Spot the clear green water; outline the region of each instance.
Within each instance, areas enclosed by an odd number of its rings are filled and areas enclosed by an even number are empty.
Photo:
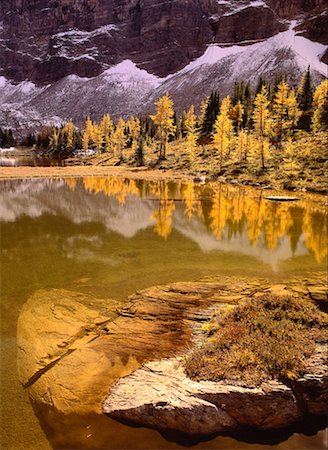
[[[149,286],[183,280],[193,280],[205,275],[217,274],[251,276],[270,278],[278,282],[281,277],[307,274],[325,269],[327,261],[327,211],[317,197],[305,196],[300,202],[274,203],[264,199],[265,193],[249,188],[224,185],[212,187],[195,185],[191,182],[174,183],[133,181],[116,178],[90,178],[54,180],[46,179],[0,181],[1,259],[1,377],[2,448],[14,449],[79,448],[183,448],[187,443],[172,443],[154,431],[127,427],[111,421],[105,417],[62,417],[54,411],[38,409],[34,412],[26,394],[20,385],[16,373],[16,324],[20,309],[34,290],[42,288],[61,288],[88,293],[100,297],[112,297],[124,302],[129,294]],[[323,431],[311,436],[296,433],[289,437],[281,437],[282,442],[270,448],[324,449],[325,435]],[[227,437],[218,437],[209,442],[197,444],[196,448],[268,448],[263,444],[250,444]]]

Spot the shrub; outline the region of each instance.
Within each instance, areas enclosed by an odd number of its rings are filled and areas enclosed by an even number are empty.
[[[326,341],[327,316],[311,303],[305,300],[267,295],[246,301],[219,318],[214,318],[209,325],[206,342],[199,348],[194,350],[186,360],[186,372],[192,378],[198,380],[225,380],[247,385],[257,385],[267,379],[277,379],[287,382],[298,378],[306,372],[306,359],[313,353],[316,341]]]

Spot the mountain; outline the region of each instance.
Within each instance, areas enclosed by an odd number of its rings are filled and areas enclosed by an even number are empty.
[[[241,79],[249,80],[254,84],[261,73],[270,80],[279,72],[286,72],[292,81],[297,82],[302,73],[310,63],[317,83],[327,74],[328,14],[326,0],[179,0],[22,0],[1,0],[0,8],[0,124],[22,129],[36,128],[46,123],[56,124],[71,117],[79,124],[88,113],[97,119],[108,110],[114,117],[148,113],[156,99],[166,91],[173,96],[179,113],[193,102],[197,105],[214,89],[219,89],[223,95],[230,91],[234,81]]]

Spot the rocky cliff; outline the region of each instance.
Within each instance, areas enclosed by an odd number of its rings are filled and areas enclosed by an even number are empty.
[[[294,0],[287,2],[280,0],[171,0],[165,2],[157,0],[2,0],[0,4],[0,92],[6,82],[14,86],[27,80],[39,89],[62,80],[73,75],[83,79],[100,77],[114,66],[128,59],[139,68],[160,79],[175,74],[203,55],[210,44],[225,48],[237,44],[243,46],[265,41],[289,29],[292,25],[299,35],[319,44],[327,44],[327,24],[328,14],[325,0]],[[81,116],[69,107],[56,111],[63,106],[63,101],[54,101],[49,115],[57,114],[61,118]],[[96,111],[110,109],[113,114],[126,114],[130,111],[115,107],[116,98],[109,103],[98,97]],[[250,71],[257,76],[269,65],[270,51],[266,56],[266,61],[255,68],[250,67]],[[35,115],[35,104],[24,105],[24,114],[32,122]],[[293,55],[275,53],[282,65],[287,60],[293,59]],[[25,85],[23,91],[27,100],[31,100],[31,85]],[[323,45],[315,56],[322,57],[326,49]],[[280,67],[270,65],[270,75]],[[8,103],[17,103],[18,92],[14,91],[14,100]],[[299,76],[299,72],[286,68],[291,71],[292,77]],[[305,66],[311,61],[301,55]],[[155,91],[152,84],[148,89],[148,93]],[[205,87],[202,94],[207,95],[209,90]],[[44,117],[46,111],[36,109]],[[136,96],[143,101],[145,94]],[[183,92],[183,99],[191,96]],[[223,81],[218,76],[217,85]],[[0,117],[2,122],[11,120]],[[67,84],[71,86],[73,80],[68,80]],[[101,77],[100,83],[107,85]],[[128,95],[139,90],[135,88]],[[36,101],[42,105],[42,98]],[[1,92],[3,97],[9,92]]]
[[[301,31],[319,41],[326,41],[324,27],[327,22],[327,16],[322,14],[325,10],[325,0],[296,0],[285,2],[279,0],[255,1],[173,0],[166,2],[159,0],[31,0],[3,0],[0,5],[1,33],[0,61],[2,74],[15,81],[22,81],[28,78],[39,83],[48,83],[70,74],[89,77],[98,75],[105,69],[126,59],[131,59],[141,67],[154,74],[162,77],[175,72],[203,53],[206,46],[212,42],[229,43],[267,38],[287,28],[285,20],[299,18]]]

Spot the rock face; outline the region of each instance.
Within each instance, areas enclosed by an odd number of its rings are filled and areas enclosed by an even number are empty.
[[[136,425],[152,427],[162,430],[178,430],[184,433],[194,435],[207,435],[218,433],[227,432],[244,427],[252,427],[263,430],[283,428],[301,419],[308,412],[319,414],[327,413],[328,392],[328,372],[323,358],[318,366],[319,371],[325,367],[324,373],[320,373],[316,376],[306,376],[298,382],[298,394],[296,398],[292,390],[283,384],[275,381],[264,383],[258,388],[248,388],[231,385],[220,382],[211,382],[207,381],[197,382],[188,379],[183,370],[181,357],[146,364],[131,375],[120,380],[112,389],[110,394],[103,404],[103,411],[112,418],[131,421]]]
[[[113,65],[130,58],[140,67],[145,69],[149,72],[162,77],[175,72],[203,53],[207,44],[214,42],[232,43],[254,39],[261,39],[269,37],[287,28],[284,19],[294,19],[302,16],[302,30],[310,36],[315,36],[321,42],[326,39],[323,27],[327,20],[323,14],[326,5],[324,0],[282,2],[278,0],[254,1],[245,0],[221,2],[210,0],[180,0],[165,2],[158,0],[63,0],[59,1],[41,0],[2,0],[0,7],[0,16],[2,20],[0,30],[0,62],[1,70],[0,74],[15,81],[31,80],[43,84],[53,82],[67,75],[74,74],[84,77],[96,76]],[[316,32],[312,20],[320,21],[320,32]]]
[[[107,111],[117,120],[119,116],[142,115],[153,111],[153,102],[166,91],[172,94],[178,114],[194,103],[196,107],[215,89],[220,89],[221,95],[230,94],[235,80],[249,80],[254,86],[261,74],[272,82],[277,72],[287,73],[293,83],[297,83],[302,73],[310,63],[317,83],[327,74],[327,68],[320,60],[327,62],[326,50],[328,17],[325,0],[295,0],[288,2],[277,0],[229,0],[222,2],[214,0],[177,0],[164,2],[160,0],[2,0],[0,6],[0,126],[31,130],[44,125],[60,125],[62,121],[72,118],[80,127],[87,114],[97,121]],[[295,41],[295,33],[284,35],[291,26],[297,31],[298,41]],[[315,42],[299,40],[302,35]],[[221,52],[212,52],[212,45]]]

